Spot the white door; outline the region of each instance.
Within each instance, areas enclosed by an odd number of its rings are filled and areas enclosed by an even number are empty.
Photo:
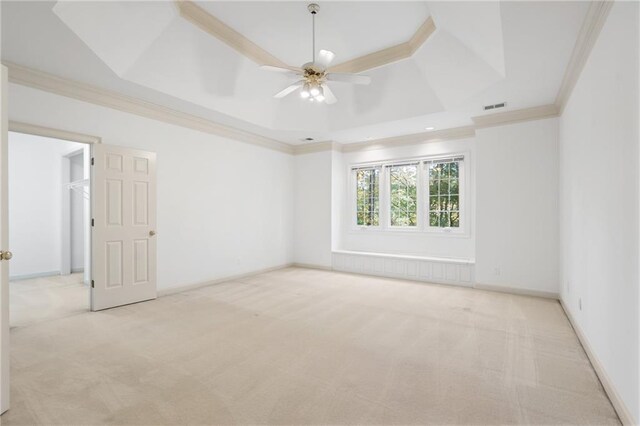
[[[8,137],[7,94],[8,87],[7,80],[8,71],[6,67],[0,65],[0,414],[9,409],[9,330],[9,260],[11,256],[8,246]]]
[[[98,144],[94,144],[92,156],[92,274],[91,309],[94,311],[156,298],[156,183],[155,168],[156,154],[121,147]]]

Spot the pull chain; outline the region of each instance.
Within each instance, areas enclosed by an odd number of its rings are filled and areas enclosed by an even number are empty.
[[[316,52],[315,47],[315,21],[316,11],[312,12],[312,58],[313,58],[312,62],[315,63],[315,56]]]

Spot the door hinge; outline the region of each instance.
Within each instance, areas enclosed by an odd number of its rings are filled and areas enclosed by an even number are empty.
[[[94,218],[92,218],[91,221],[91,225],[93,228],[94,224]]]
[[[95,281],[93,280],[91,280],[91,288],[95,288]]]
[[[94,157],[92,157],[91,160],[91,164],[93,167],[94,163]]]

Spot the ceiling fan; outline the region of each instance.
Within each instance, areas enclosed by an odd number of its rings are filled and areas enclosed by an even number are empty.
[[[327,84],[328,81],[340,82],[353,84],[368,85],[371,81],[370,77],[361,75],[345,73],[334,73],[327,70],[329,66],[335,57],[334,53],[328,50],[320,50],[316,59],[315,40],[315,17],[320,9],[319,5],[313,3],[308,5],[308,9],[312,16],[312,61],[304,64],[301,68],[291,67],[285,68],[266,65],[261,66],[262,69],[288,74],[302,78],[274,95],[274,98],[282,98],[300,89],[300,95],[303,99],[307,99],[312,102],[325,102],[329,104],[337,103],[337,99]]]

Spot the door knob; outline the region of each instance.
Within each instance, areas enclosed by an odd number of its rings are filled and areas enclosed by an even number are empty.
[[[1,251],[0,254],[0,260],[10,260],[12,257],[13,256],[11,251]]]
[[[149,236],[153,236],[157,234],[156,233],[154,230],[150,230],[152,231],[149,231]]]

